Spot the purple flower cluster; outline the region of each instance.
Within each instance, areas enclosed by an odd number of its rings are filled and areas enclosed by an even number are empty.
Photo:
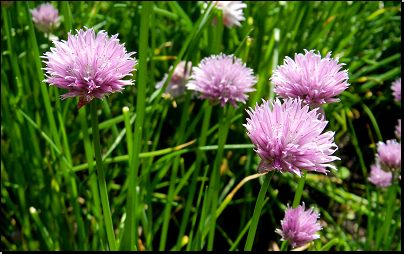
[[[113,35],[110,39],[105,31],[100,31],[96,36],[93,29],[86,28],[86,31],[80,29],[77,35],[68,34],[68,41],[54,41],[55,48],[51,48],[51,52],[46,52],[44,58],[49,61],[44,61],[46,68],[42,68],[47,71],[45,82],[63,89],[69,89],[68,93],[61,95],[61,99],[73,97],[79,97],[78,109],[90,102],[94,98],[103,99],[104,95],[108,95],[115,92],[121,92],[124,86],[133,84],[133,80],[121,80],[126,76],[131,76],[137,61],[131,57],[136,52],[127,53],[124,44],[119,44],[118,34]]]
[[[326,58],[321,58],[320,52],[318,55],[314,53],[314,50],[309,51],[305,50],[306,55],[300,54],[295,54],[295,61],[288,56],[284,61],[284,65],[278,66],[270,79],[275,85],[274,91],[282,98],[301,98],[305,104],[323,104],[327,103],[338,102],[339,98],[332,98],[338,95],[346,89],[350,85],[346,82],[348,79],[348,70],[339,71],[344,64],[338,64],[338,58],[335,60],[330,58],[331,52],[327,53]]]
[[[401,171],[401,143],[398,143],[397,140],[387,140],[386,143],[380,141],[377,143],[377,147],[376,162],[380,164],[381,168],[386,171]]]
[[[285,212],[285,216],[281,223],[282,229],[277,229],[274,231],[282,236],[281,241],[289,240],[290,244],[294,247],[300,247],[313,240],[320,238],[320,235],[316,233],[323,228],[316,220],[321,217],[319,213],[313,213],[313,207],[305,211],[305,204],[303,201],[303,205],[300,205],[293,209],[288,204]]]
[[[395,128],[395,135],[398,141],[401,141],[401,119],[399,119],[398,122],[398,124]]]
[[[243,15],[243,8],[247,8],[247,4],[243,3],[241,2],[243,1],[215,1],[213,2],[217,2],[216,7],[218,9],[222,11],[223,19],[223,24],[230,29],[234,26],[239,26],[240,28],[241,24],[240,21],[244,21],[245,19]],[[213,21],[213,25],[216,25],[217,20],[217,16]],[[205,10],[207,7],[207,3],[204,4]]]
[[[255,150],[260,157],[261,161],[258,167],[258,173],[266,173],[271,170],[277,170],[283,173],[287,171],[300,177],[302,176],[301,170],[314,171],[325,173],[330,172],[324,168],[328,167],[336,169],[330,162],[341,159],[335,156],[330,156],[339,148],[333,142],[334,136],[334,132],[329,131],[321,134],[328,122],[322,118],[318,119],[317,108],[309,112],[309,105],[301,107],[301,98],[297,99],[286,99],[283,104],[277,98],[272,105],[272,111],[268,101],[264,101],[261,106],[256,105],[255,110],[251,109],[247,111],[251,119],[247,119],[247,124],[243,124],[247,129],[247,134],[256,148]]]
[[[371,166],[370,175],[368,178],[369,182],[373,183],[375,185],[379,188],[383,187],[387,187],[391,185],[392,181],[392,172],[387,172],[381,169],[380,164],[376,163],[378,164],[372,165]]]
[[[59,27],[60,23],[60,19],[58,11],[51,3],[45,3],[40,5],[34,9],[30,11],[32,15],[32,19],[36,28],[41,31],[45,33],[50,33],[58,27]]]
[[[192,72],[189,83],[186,85],[188,89],[197,91],[203,94],[199,97],[202,99],[208,99],[212,105],[218,104],[220,102],[223,108],[227,101],[236,108],[238,108],[236,101],[241,102],[245,104],[248,97],[245,93],[251,92],[257,90],[252,87],[257,81],[253,74],[253,70],[242,63],[241,59],[236,58],[231,55],[227,55],[220,53],[220,55],[212,55],[201,60],[197,67],[192,67]]]
[[[398,102],[401,102],[401,78],[398,79],[394,82],[392,84],[391,89],[393,92],[394,100]]]
[[[192,64],[192,62],[188,62],[187,66],[186,64],[185,66],[185,61],[180,61],[182,62],[178,63],[175,69],[169,82],[166,87],[165,92],[169,94],[174,98],[178,97],[186,92],[186,86],[185,86],[188,81]],[[166,73],[161,81],[156,84],[155,88],[159,88],[163,87],[168,77],[168,74]],[[171,71],[173,67],[171,66],[170,65],[169,71]]]

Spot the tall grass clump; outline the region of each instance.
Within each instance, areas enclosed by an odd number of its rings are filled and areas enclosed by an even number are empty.
[[[396,250],[401,250],[401,4],[392,1],[362,2],[206,1],[69,2],[2,1],[1,63],[1,250],[8,250],[93,250]]]

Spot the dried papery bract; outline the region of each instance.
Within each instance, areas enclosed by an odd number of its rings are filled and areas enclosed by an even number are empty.
[[[368,180],[379,188],[383,187],[387,187],[391,185],[392,183],[392,172],[387,172],[381,169],[380,164],[378,163],[371,165],[371,167],[370,173],[368,179]]]
[[[86,30],[80,29],[75,36],[69,32],[67,41],[54,41],[55,48],[51,48],[51,52],[46,52],[44,58],[49,61],[43,61],[47,67],[42,69],[47,70],[45,82],[63,89],[68,89],[69,92],[60,96],[61,99],[73,97],[79,97],[78,109],[90,102],[94,98],[104,99],[104,95],[108,95],[115,92],[121,92],[125,86],[133,84],[134,80],[122,80],[126,76],[132,76],[132,72],[137,63],[136,59],[131,57],[136,52],[127,53],[124,44],[119,44],[118,34],[114,35],[110,39],[106,31],[99,31],[97,36],[92,28]]]
[[[401,102],[401,78],[398,79],[394,82],[392,84],[391,89],[393,92],[394,100],[398,102]]]
[[[271,170],[277,170],[283,173],[286,172],[302,176],[301,170],[314,171],[325,173],[329,172],[326,167],[337,169],[329,163],[341,158],[332,155],[339,147],[333,142],[335,132],[330,131],[322,133],[328,122],[322,117],[318,118],[317,109],[309,111],[309,105],[301,106],[302,102],[301,99],[286,99],[283,104],[277,97],[271,108],[268,101],[263,100],[261,105],[256,104],[255,111],[251,108],[246,112],[251,116],[244,125],[247,129],[247,134],[256,148],[255,151],[260,157],[261,161],[258,167],[258,173],[266,173]]]
[[[186,85],[188,89],[197,91],[203,93],[200,96],[201,99],[209,99],[211,106],[220,103],[223,108],[227,102],[228,102],[236,108],[238,108],[236,102],[241,102],[245,104],[248,97],[246,93],[254,91],[257,89],[251,87],[258,82],[253,74],[253,70],[242,63],[241,59],[236,58],[231,55],[227,55],[220,53],[220,55],[214,55],[204,58],[198,65],[198,67],[193,67],[189,83]]]
[[[320,106],[328,103],[339,102],[340,98],[334,98],[350,86],[347,82],[348,78],[348,70],[340,70],[345,63],[338,64],[338,59],[331,58],[331,52],[327,53],[326,57],[322,59],[320,53],[315,54],[313,49],[309,51],[305,50],[305,55],[296,53],[294,60],[289,57],[286,57],[283,65],[279,66],[273,71],[273,75],[270,79],[275,86],[274,91],[282,98],[301,98],[304,104],[312,105],[312,108]]]
[[[293,209],[288,204],[285,212],[285,216],[281,223],[282,229],[277,229],[274,231],[282,236],[281,241],[289,240],[290,244],[294,247],[300,247],[313,240],[320,238],[320,235],[316,233],[323,228],[316,220],[321,217],[319,213],[313,213],[313,207],[305,211],[305,204],[303,201],[303,205],[300,205]]]
[[[58,10],[50,3],[45,3],[38,6],[34,9],[30,11],[32,15],[32,19],[36,28],[44,33],[48,34],[50,33],[60,26],[60,19]]]

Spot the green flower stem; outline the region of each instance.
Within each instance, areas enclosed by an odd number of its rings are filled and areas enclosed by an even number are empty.
[[[205,191],[203,195],[204,197],[201,209],[201,214],[199,224],[195,237],[195,241],[191,249],[192,250],[201,251],[203,247],[203,242],[202,236],[205,225],[205,223],[209,207],[208,202],[208,186],[206,186],[205,189]]]
[[[211,179],[211,183],[209,187],[209,193],[208,200],[211,201],[211,219],[207,250],[212,252],[213,248],[214,237],[216,225],[216,216],[217,204],[220,186],[220,167],[222,159],[224,147],[227,138],[226,127],[231,115],[227,115],[226,119],[226,123],[224,123],[224,112],[225,108],[220,107],[219,114],[219,128],[218,132],[219,136],[218,141],[218,149],[215,160]],[[221,50],[223,29],[222,12],[221,10],[217,10],[217,21],[216,27],[214,31],[213,38],[213,46],[212,44],[213,53],[217,55],[219,54]],[[227,102],[225,107],[229,107]]]
[[[212,186],[209,198],[212,202],[211,217],[210,229],[208,241],[208,250],[212,250],[213,248],[214,235],[215,231],[215,227],[217,217],[216,212],[217,214],[218,197],[220,189],[220,171],[223,155],[224,148],[227,138],[230,122],[233,112],[233,106],[226,104],[226,108],[220,107],[219,115],[219,128],[218,149],[215,160],[214,167],[212,174]],[[226,118],[223,116],[226,115]]]
[[[289,240],[285,240],[287,241],[283,241],[281,247],[280,251],[287,251],[287,249],[289,245]]]
[[[132,227],[131,223],[135,221],[131,217],[128,219],[129,214],[133,214],[134,208],[134,199],[133,195],[137,195],[136,191],[131,191],[132,189],[136,189],[136,185],[138,172],[135,172],[133,162],[134,164],[133,158],[132,160],[133,155],[134,145],[132,130],[132,126],[130,122],[129,115],[129,108],[124,106],[122,110],[123,112],[125,125],[128,155],[129,170],[129,186],[132,186],[132,188],[129,188],[127,196],[128,201],[127,202],[126,216],[124,232],[127,232],[127,229],[132,230],[128,227]],[[134,238],[134,235],[129,238],[125,238],[125,234],[123,234],[122,242],[119,243],[119,250],[133,250],[135,246],[133,242],[129,239]]]
[[[88,126],[86,116],[86,107],[82,107],[79,111],[79,117],[81,124],[81,125],[83,132],[83,139],[86,157],[87,161],[88,161],[90,178],[90,186],[94,204],[94,215],[95,215],[97,219],[101,219],[101,205],[99,197],[98,185],[97,181],[96,176],[92,174],[94,172],[94,168],[93,161],[94,161],[93,156],[94,153],[92,148],[90,134],[89,136],[88,130]]]
[[[183,107],[181,118],[181,121],[179,126],[179,130],[180,131],[176,132],[176,136],[174,139],[176,140],[176,144],[179,145],[183,142],[185,141],[184,136],[184,135],[186,132],[187,125],[188,119],[188,111],[191,99],[191,92],[188,92],[185,97],[186,97],[185,100]]]
[[[375,227],[378,223],[378,216],[380,205],[380,201],[379,203],[380,198],[380,194],[381,192],[380,188],[377,188],[376,193],[376,200],[375,204],[376,206],[373,210],[373,216],[368,219],[367,228],[367,232],[366,230],[367,235],[367,239],[366,250],[371,250],[373,240],[375,233]],[[371,203],[369,199],[369,206],[371,209],[372,201]]]
[[[238,244],[243,236],[244,236],[248,229],[251,223],[251,219],[250,219],[242,230],[240,234],[239,234],[237,238],[232,245],[229,250],[230,251],[234,251],[234,250],[238,245]]]
[[[61,12],[62,12],[64,16],[64,20],[63,24],[65,29],[65,33],[71,32],[72,28],[71,12],[70,11],[69,2],[67,1],[62,1],[61,4]]]
[[[159,251],[164,251],[167,239],[168,228],[169,224],[170,217],[172,204],[174,197],[174,190],[179,164],[179,162],[180,156],[176,156],[174,160],[174,163],[172,169],[169,187],[167,201],[164,212],[164,218],[159,247]]]
[[[385,219],[382,227],[381,230],[380,234],[377,235],[375,246],[375,251],[378,251],[382,241],[381,241],[383,237],[384,239],[382,244],[387,243],[389,239],[388,238],[394,236],[390,235],[389,235],[392,222],[393,215],[395,211],[394,205],[396,200],[397,193],[397,189],[398,185],[394,183],[394,178],[390,187],[389,185],[387,192],[389,196],[388,198],[388,202]],[[385,245],[381,248],[384,250],[388,250]]]
[[[302,176],[299,180],[298,182],[298,186],[296,190],[294,200],[292,205],[292,209],[294,209],[299,205],[301,198],[305,182],[307,171],[303,171],[303,175]]]
[[[127,215],[121,247],[122,250],[134,250],[138,238],[137,233],[137,221],[136,210],[138,207],[137,196],[137,192],[136,188],[138,185],[137,181],[139,168],[139,155],[141,150],[142,136],[142,131],[144,123],[145,113],[146,95],[147,73],[147,53],[148,45],[149,25],[150,9],[154,2],[144,1],[142,3],[142,9],[140,29],[139,61],[138,68],[138,81],[137,85],[138,93],[136,107],[136,118],[134,130],[134,134],[133,153],[129,155],[130,157],[130,171],[129,180],[131,188],[129,188],[127,198],[127,203],[126,207]]]
[[[129,109],[129,108],[125,106],[125,107],[122,108],[122,110],[124,118],[124,123],[125,123],[127,147],[128,155],[134,154],[133,153],[133,141],[132,126],[130,122]],[[131,163],[131,160],[129,160],[129,163]],[[131,168],[131,165],[128,166]]]
[[[192,219],[191,229],[189,235],[188,245],[187,246],[186,251],[190,251],[194,244],[193,238],[195,230],[196,222],[201,201],[203,192],[203,189],[205,185],[205,181],[207,178],[208,166],[206,166],[204,172],[202,183],[201,182],[199,193],[197,198],[197,202],[195,207],[195,211],[196,211]],[[197,241],[194,242],[198,242],[198,239]]]
[[[246,52],[247,50],[248,52],[250,45],[251,47],[251,41],[248,45],[246,42],[248,41],[249,35],[254,29],[252,27],[248,32],[244,38],[241,42],[237,49],[234,52],[234,56],[238,58],[240,58],[242,57],[240,53],[241,52],[244,47]],[[244,56],[247,55],[248,57],[248,54],[244,54]],[[246,44],[245,48],[244,46],[244,44]],[[243,62],[245,62],[244,60]]]
[[[96,223],[98,224],[99,228],[98,234],[101,238],[105,238],[104,224],[102,220],[101,212],[101,208],[100,195],[98,189],[98,185],[97,178],[94,173],[94,152],[92,147],[91,142],[90,134],[88,134],[88,127],[86,115],[86,107],[82,107],[79,111],[79,117],[83,134],[84,150],[86,154],[86,158],[89,166],[88,169],[90,180],[90,186],[91,192],[93,199],[94,205],[92,208],[94,215],[97,220]]]
[[[263,207],[264,198],[268,188],[270,182],[275,172],[275,170],[271,170],[273,171],[268,172],[265,179],[263,184],[262,185],[258,196],[257,199],[252,219],[250,226],[244,251],[251,251],[255,236],[256,230],[260,216],[262,207]]]
[[[189,191],[186,205],[184,211],[182,220],[179,234],[177,240],[177,250],[179,251],[182,245],[182,239],[188,224],[188,220],[190,213],[192,204],[196,190],[197,184],[197,180],[200,171],[203,152],[198,152],[195,164],[195,170],[193,174]],[[202,126],[201,134],[198,143],[199,147],[205,146],[207,137],[207,133],[209,128],[210,121],[212,110],[212,106],[208,105],[207,99],[204,104],[206,109],[204,115]],[[188,244],[191,245],[191,242]]]
[[[379,141],[383,141],[382,135],[376,119],[373,114],[371,110],[363,103],[361,103],[361,105],[371,121],[374,128],[376,134]]]
[[[103,164],[101,155],[101,151],[100,138],[98,126],[97,105],[97,99],[93,99],[90,103],[91,112],[91,116],[93,131],[93,135],[94,149],[96,160],[96,165],[99,187],[104,217],[106,227],[108,242],[109,242],[110,250],[114,251],[117,250],[116,245],[114,234],[113,226],[111,217],[106,184],[105,177],[105,173],[103,168]]]
[[[223,37],[222,39],[223,33],[223,21],[222,12],[221,10],[217,10],[217,23],[215,31],[215,37],[214,35],[215,41],[214,48],[215,54],[219,54],[221,52],[221,48]]]

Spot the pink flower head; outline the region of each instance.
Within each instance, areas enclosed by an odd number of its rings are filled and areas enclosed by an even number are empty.
[[[350,85],[346,82],[348,79],[348,70],[340,70],[344,63],[338,64],[338,58],[335,60],[330,58],[331,52],[327,53],[326,57],[322,59],[320,53],[315,54],[313,49],[310,51],[304,50],[306,54],[295,54],[295,61],[288,56],[284,61],[284,65],[278,66],[273,72],[271,79],[275,86],[274,91],[282,98],[301,98],[305,104],[324,104],[341,101],[337,98],[331,98],[338,95],[346,89]]]
[[[313,240],[320,238],[320,235],[316,233],[323,228],[316,220],[321,217],[319,213],[313,213],[313,207],[306,211],[305,210],[305,204],[303,201],[303,205],[299,205],[293,210],[288,203],[284,218],[281,222],[282,230],[278,229],[274,231],[282,236],[281,241],[289,240],[290,244],[294,247],[300,247]]]
[[[395,131],[395,135],[398,141],[401,141],[401,119],[399,119],[398,121],[398,125],[394,128],[396,129]]]
[[[223,24],[227,26],[230,30],[235,25],[240,27],[241,25],[240,21],[244,21],[246,19],[243,15],[243,8],[247,8],[247,4],[243,3],[241,2],[243,1],[214,1],[213,3],[217,2],[216,7],[218,9],[222,11],[223,19]],[[217,21],[217,17],[216,16],[211,24],[215,26]],[[208,5],[207,3],[204,3],[204,8],[206,9]]]
[[[188,89],[202,92],[201,99],[209,99],[211,104],[214,105],[220,102],[222,107],[224,107],[226,102],[228,102],[236,108],[239,106],[234,102],[239,101],[245,104],[248,97],[245,93],[254,91],[257,89],[251,88],[257,81],[253,74],[253,70],[242,63],[241,59],[235,58],[233,59],[233,55],[226,56],[225,54],[220,53],[220,55],[214,55],[202,59],[198,66],[192,68],[192,72],[189,83],[186,85]]]
[[[394,82],[392,84],[391,89],[393,92],[394,100],[400,102],[401,100],[401,78],[398,79]]]
[[[58,27],[59,27],[60,23],[60,19],[58,11],[51,3],[45,3],[38,6],[34,9],[30,11],[32,15],[32,19],[34,22],[35,27],[39,30],[45,33],[50,33]]]
[[[385,171],[381,169],[380,164],[376,163],[377,164],[371,165],[370,175],[368,178],[369,182],[373,183],[375,185],[379,188],[383,187],[387,187],[391,185],[392,181],[392,172],[385,172]]]
[[[387,140],[386,143],[379,141],[377,144],[377,148],[376,161],[379,163],[383,170],[388,171],[402,170],[401,169],[401,143],[398,143],[397,140]]]
[[[166,87],[165,92],[171,94],[171,96],[175,98],[178,97],[186,92],[186,86],[185,86],[188,81],[192,64],[191,62],[188,62],[187,66],[185,66],[186,61],[180,61],[182,62],[178,63],[169,82]],[[163,87],[168,77],[168,74],[166,73],[161,81],[156,84],[155,88],[159,88]],[[171,71],[173,67],[174,66],[170,66],[169,71]]]
[[[60,96],[61,99],[73,97],[79,97],[78,109],[90,102],[95,97],[101,99],[106,95],[116,92],[121,92],[124,86],[133,84],[133,80],[121,80],[126,76],[131,76],[137,61],[130,57],[136,52],[127,53],[124,44],[119,44],[118,34],[113,35],[110,39],[105,31],[100,31],[96,36],[93,29],[86,28],[87,31],[79,30],[77,35],[72,35],[68,32],[68,41],[54,41],[55,48],[51,48],[51,52],[46,52],[42,58],[47,58],[46,68],[42,68],[47,71],[45,82],[63,89],[68,89],[69,92]]]
[[[250,117],[244,125],[248,130],[247,134],[256,148],[255,152],[260,156],[261,161],[258,167],[258,173],[266,173],[271,170],[277,170],[283,173],[288,171],[301,177],[302,173],[301,170],[314,171],[325,173],[329,172],[326,167],[337,169],[328,162],[341,159],[335,156],[331,156],[338,148],[333,141],[335,132],[329,131],[321,134],[328,122],[324,120],[323,115],[318,119],[317,108],[310,111],[308,105],[301,107],[301,99],[286,99],[283,105],[277,97],[274,104],[272,102],[272,111],[269,105],[269,101],[263,101],[260,107],[256,104],[255,111],[250,107],[251,112],[247,110]]]

